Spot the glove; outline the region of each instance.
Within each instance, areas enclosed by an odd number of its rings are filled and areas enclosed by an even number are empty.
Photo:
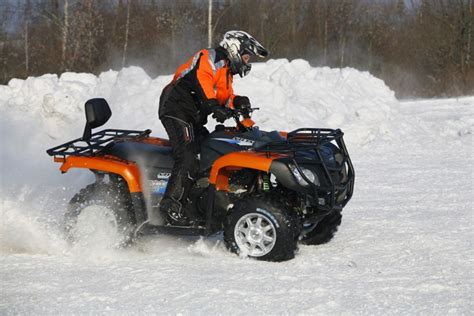
[[[245,96],[235,96],[233,100],[234,108],[237,109],[247,109],[251,107],[249,98]]]
[[[216,119],[217,122],[222,123],[228,118],[230,117],[230,112],[227,108],[223,106],[218,105],[212,107],[211,110],[213,114],[212,117]]]
[[[201,106],[201,111],[203,114],[204,112],[206,116],[213,112],[213,108],[219,106],[220,106],[217,100],[218,99],[212,98],[214,99],[209,99],[203,102]]]

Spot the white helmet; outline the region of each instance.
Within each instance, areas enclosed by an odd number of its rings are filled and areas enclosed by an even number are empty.
[[[226,49],[228,58],[230,62],[230,68],[233,75],[238,74],[242,77],[248,74],[251,69],[251,65],[243,63],[241,56],[245,54],[253,55],[261,57],[265,57],[268,55],[268,51],[254,38],[249,34],[243,31],[229,31],[225,33],[223,40],[218,45]]]

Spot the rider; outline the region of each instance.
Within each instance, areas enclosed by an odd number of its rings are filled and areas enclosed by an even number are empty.
[[[167,132],[173,150],[172,154],[175,162],[164,196],[160,204],[160,212],[167,216],[167,222],[172,225],[189,225],[190,221],[187,217],[184,210],[189,192],[195,179],[199,163],[197,155],[200,149],[200,141],[209,133],[205,126],[209,114],[219,122],[224,122],[230,115],[230,109],[250,107],[249,97],[234,95],[232,85],[234,75],[238,74],[242,77],[248,74],[251,69],[250,56],[266,57],[268,53],[266,49],[249,34],[243,31],[228,31],[217,48],[204,49],[198,52],[177,70],[171,83],[164,88],[160,98],[159,111],[159,117]],[[153,225],[159,216],[152,216],[150,220]]]

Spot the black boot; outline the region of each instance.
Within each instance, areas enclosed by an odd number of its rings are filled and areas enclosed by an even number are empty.
[[[168,225],[177,226],[191,226],[192,222],[190,220],[186,215],[182,204],[178,201],[165,197],[160,203],[160,212],[166,216],[166,220]]]

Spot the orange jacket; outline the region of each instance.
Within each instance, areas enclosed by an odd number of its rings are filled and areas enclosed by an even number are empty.
[[[214,99],[221,105],[233,108],[233,103],[234,95],[232,86],[233,76],[230,71],[227,59],[216,58],[216,49],[203,49],[197,53],[185,63],[179,67],[174,76],[173,83],[186,76],[192,76],[191,80],[201,88],[203,101]]]

